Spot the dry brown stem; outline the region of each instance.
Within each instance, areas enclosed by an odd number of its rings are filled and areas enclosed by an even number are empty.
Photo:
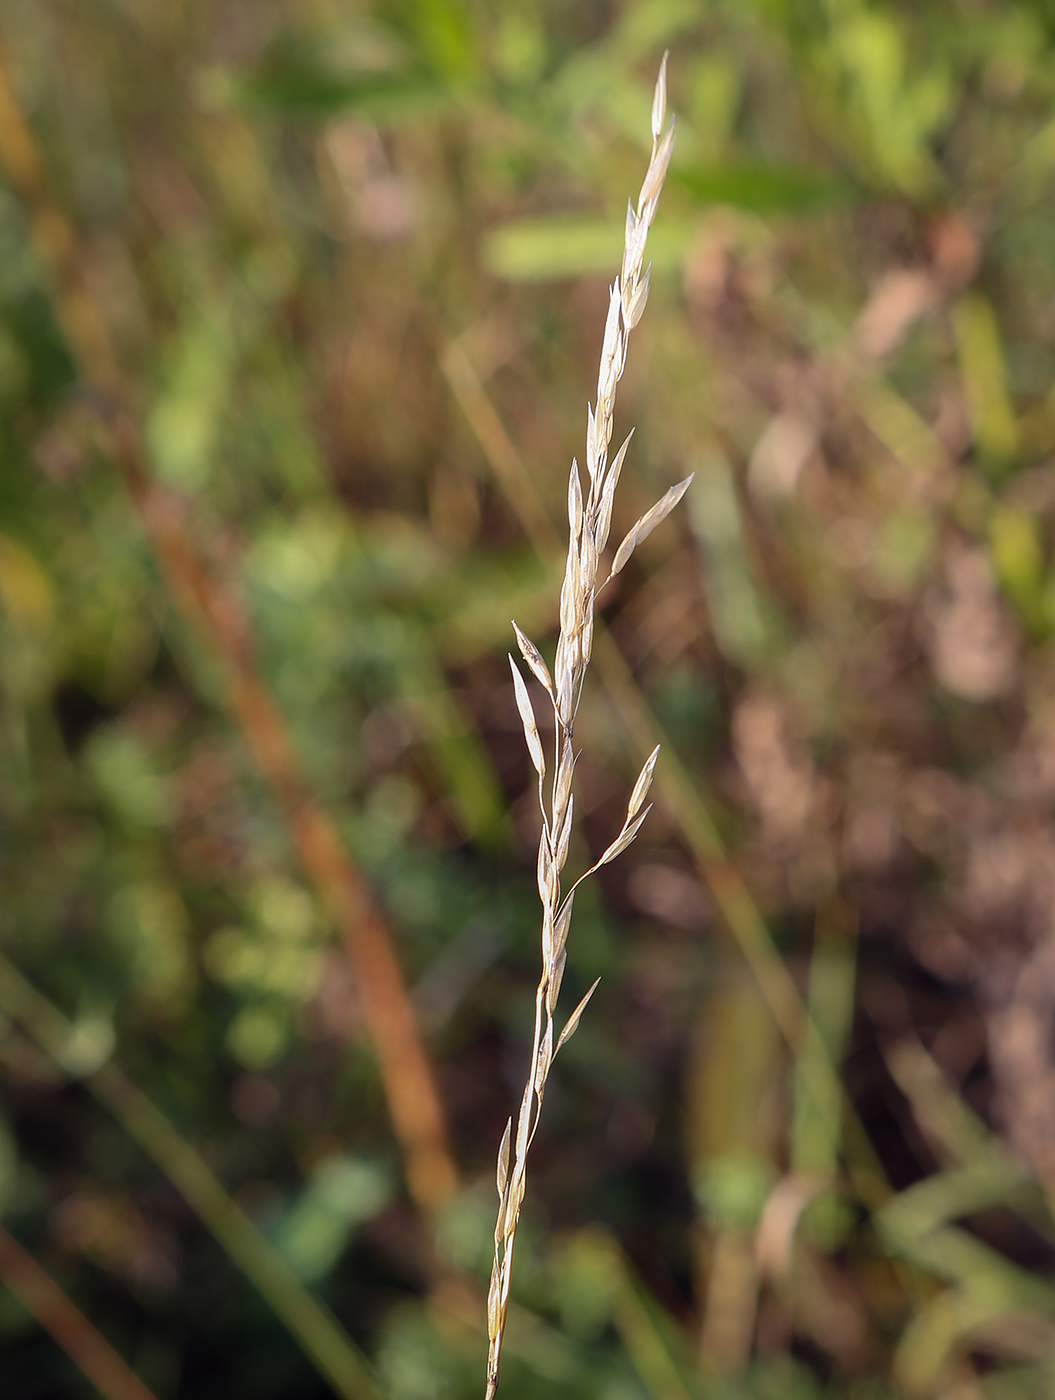
[[[26,211],[31,241],[51,282],[58,316],[80,371],[98,399],[105,446],[122,471],[163,578],[180,609],[208,637],[222,661],[227,700],[255,760],[278,799],[299,859],[342,937],[355,972],[392,1120],[403,1150],[408,1186],[417,1205],[430,1215],[456,1190],[457,1174],[448,1146],[443,1112],[390,933],[366,883],[345,850],[332,818],[320,807],[303,776],[285,721],[254,667],[248,623],[236,601],[206,565],[187,527],[185,502],[154,481],[141,434],[127,403],[124,381],[104,319],[80,272],[84,260],[75,229],[50,198],[36,142],[22,114],[0,49],[0,159]]]
[[[153,1394],[47,1273],[4,1228],[0,1225],[0,1277],[14,1295],[73,1361],[106,1400],[156,1400]]]

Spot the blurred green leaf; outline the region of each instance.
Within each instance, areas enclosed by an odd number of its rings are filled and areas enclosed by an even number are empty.
[[[407,17],[405,32],[413,33],[418,51],[425,57],[433,70],[456,82],[472,76],[476,73],[476,30],[471,9],[461,0],[413,0],[406,11]]]
[[[189,492],[202,489],[214,465],[212,459],[222,414],[226,405],[233,365],[233,330],[227,314],[214,305],[203,314],[197,307],[169,353],[169,366],[165,383],[150,415],[147,431],[158,475],[170,485]]]
[[[425,73],[344,75],[301,61],[285,59],[248,76],[232,76],[216,73],[205,78],[206,91],[249,110],[254,108],[281,113],[300,114],[319,118],[343,111],[359,111],[381,122],[389,122],[434,112],[450,101],[450,93],[431,75]]]
[[[727,461],[716,450],[697,458],[696,479],[689,495],[690,518],[702,548],[702,567],[716,640],[724,653],[741,665],[756,662],[767,649],[773,637],[773,618],[754,581],[746,554],[740,503]]]
[[[370,1219],[388,1203],[393,1189],[390,1174],[378,1163],[354,1157],[327,1157],[315,1168],[311,1182],[274,1228],[272,1237],[277,1249],[299,1278],[306,1282],[318,1282],[331,1271],[359,1225]]]
[[[620,267],[623,243],[623,223],[562,217],[512,221],[489,231],[484,241],[482,253],[484,266],[491,275],[515,281],[556,279],[598,274],[615,275]],[[669,221],[656,229],[649,242],[650,257],[656,272],[680,267],[691,240],[693,227],[672,225]]]
[[[856,967],[856,932],[852,911],[836,903],[818,911],[811,962],[807,1009],[815,1033],[804,1036],[795,1062],[793,1118],[791,1132],[791,1170],[832,1182],[837,1179],[842,1132],[842,1087],[839,1078],[824,1075],[824,1066],[817,1063],[818,1051],[823,1051],[827,1063],[840,1070],[845,1055],[853,1020]],[[849,1223],[844,1203],[829,1195],[808,1207],[814,1236],[833,1242],[846,1232]]]
[[[852,134],[883,177],[910,195],[922,196],[940,186],[940,173],[929,146],[951,114],[954,89],[948,69],[938,53],[929,54],[930,63],[918,61],[906,21],[891,8],[866,5],[857,0],[831,8],[828,30],[815,50],[818,68],[829,84],[825,117],[829,135],[840,142]]]
[[[1009,466],[1016,453],[1018,442],[1018,429],[1013,406],[1008,393],[1006,369],[1000,332],[992,303],[980,293],[968,293],[955,304],[953,317],[975,442],[984,464],[997,473]]]
[[[225,1042],[235,1060],[247,1069],[254,1071],[267,1069],[276,1063],[288,1046],[293,1031],[285,1006],[261,1001],[242,1005],[233,1018],[227,1030]],[[288,980],[283,972],[282,981]]]
[[[176,890],[159,882],[138,882],[123,887],[114,894],[108,910],[108,919],[123,954],[124,969],[132,985],[140,995],[158,1004],[174,1007],[193,986],[195,979],[189,944],[189,921],[185,904]]]
[[[1046,563],[1040,529],[1036,518],[1028,512],[1008,506],[1000,506],[995,509],[990,520],[989,535],[992,558],[1000,585],[1028,627],[1037,635],[1043,635],[1055,627],[1055,617],[1049,616],[1045,594]]]
[[[1036,1186],[1029,1173],[1011,1158],[996,1151],[966,1166],[934,1174],[899,1194],[874,1217],[880,1228],[899,1238],[919,1238],[951,1220],[997,1205],[1012,1208],[1036,1202],[1038,1198]]]
[[[154,757],[137,737],[118,726],[98,730],[92,738],[86,752],[86,760],[102,796],[114,815],[137,827],[159,826],[165,822],[170,812],[168,784]]]
[[[879,588],[892,594],[903,593],[917,583],[932,558],[936,527],[930,513],[916,508],[907,507],[893,511],[883,523],[874,543],[868,563],[869,573]]]
[[[895,1361],[896,1374],[906,1393],[913,1396],[932,1393],[954,1352],[978,1346],[1002,1350],[1013,1357],[1025,1352],[1049,1353],[1055,1337],[1055,1331],[1049,1323],[1002,1309],[966,1290],[948,1289],[924,1303],[901,1339]],[[1046,1379],[1050,1386],[1050,1369]]]
[[[204,72],[199,82],[205,99],[246,108],[323,118],[342,111],[358,111],[382,123],[422,117],[451,102],[460,86],[475,69],[472,34],[460,9],[441,0],[416,0],[392,27],[366,16],[348,17],[324,39],[306,32],[279,36],[254,70],[240,73],[218,69]]]
[[[694,1188],[697,1199],[708,1217],[718,1226],[734,1226],[751,1229],[756,1226],[764,1204],[774,1184],[773,1172],[770,1164],[742,1150],[711,1158],[696,1175]]]
[[[787,167],[741,164],[697,166],[682,164],[672,173],[672,181],[683,186],[703,203],[725,205],[761,212],[782,212],[799,213],[850,200],[851,187],[844,181]]]
[[[964,1230],[949,1225],[918,1234],[893,1213],[876,1222],[890,1249],[936,1276],[954,1282],[966,1293],[1009,1311],[1018,1308],[1035,1311],[1048,1318],[1055,1318],[1055,1286],[1020,1267]]]

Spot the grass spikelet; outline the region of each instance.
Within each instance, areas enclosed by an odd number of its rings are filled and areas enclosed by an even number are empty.
[[[662,61],[652,106],[652,154],[636,209],[629,205],[621,273],[612,287],[603,338],[595,404],[588,407],[585,468],[586,492],[577,461],[572,462],[568,494],[569,541],[566,570],[560,597],[560,627],[552,676],[537,647],[514,625],[520,656],[551,699],[555,723],[553,775],[547,798],[545,761],[533,708],[517,662],[510,656],[516,697],[528,749],[537,775],[542,824],[538,857],[538,885],[542,908],[542,971],[537,990],[531,1061],[516,1124],[508,1123],[499,1152],[496,1178],[499,1198],[494,1261],[487,1300],[489,1347],[486,1400],[496,1395],[509,1300],[516,1231],[525,1194],[527,1157],[538,1123],[549,1073],[555,1056],[574,1032],[597,984],[591,987],[555,1038],[555,1016],[564,969],[574,893],[583,880],[624,851],[634,839],[650,808],[642,809],[658,758],[658,748],[646,761],[633,788],[622,830],[597,862],[562,895],[561,878],[570,843],[573,813],[573,724],[592,648],[598,564],[608,540],[615,491],[630,438],[609,462],[617,387],[625,365],[629,334],[641,317],[648,296],[649,270],[644,268],[644,250],[674,145],[674,120],[664,131],[667,55]],[[620,546],[606,582],[625,565],[638,544],[679,502],[692,477],[671,488],[634,526]]]

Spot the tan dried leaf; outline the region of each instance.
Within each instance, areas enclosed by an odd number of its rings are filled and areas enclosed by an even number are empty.
[[[658,141],[663,125],[666,108],[667,86],[667,69],[669,54],[669,50],[664,53],[655,87],[651,115],[651,129],[654,142]]]
[[[655,154],[648,170],[639,196],[638,207],[639,211],[643,210],[644,206],[658,197],[665,179],[675,141],[675,121],[673,118]]]
[[[574,805],[574,795],[569,795],[567,802],[567,808],[561,828],[556,840],[554,855],[554,863],[558,873],[562,870],[566,860],[571,836]]]
[[[534,1079],[530,1078],[526,1084],[517,1121],[517,1131],[515,1147],[515,1159],[517,1163],[522,1163],[527,1150],[532,1128],[532,1108],[535,1098]]]
[[[554,924],[553,942],[558,958],[566,944],[574,901],[574,891],[565,900],[556,917]]]
[[[520,651],[531,672],[547,691],[552,701],[554,697],[554,689],[549,670],[541,653],[534,643],[530,641],[514,621],[512,622]]]
[[[570,533],[570,537],[577,540],[581,531],[583,511],[582,492],[577,460],[573,458],[569,479],[568,496],[568,513]]]
[[[574,759],[570,754],[569,746],[564,745],[558,768],[554,794],[552,814],[554,824],[562,824],[567,804],[569,799],[574,772]]]
[[[643,765],[628,802],[627,815],[628,822],[637,814],[650,787],[661,746],[657,745]]]
[[[512,1128],[512,1117],[507,1123],[498,1153],[496,1178],[498,1194],[501,1201],[504,1196],[508,1179]]]
[[[608,538],[615,493],[627,451],[635,430],[631,429],[608,469],[605,478],[598,514],[595,534],[597,551],[603,550]]]
[[[582,544],[580,555],[580,593],[585,605],[586,599],[586,591],[594,585],[597,568],[597,552],[595,536],[588,519],[584,522]],[[584,607],[584,616],[588,609]]]
[[[630,296],[624,314],[625,323],[628,331],[634,329],[640,320],[646,306],[649,292],[651,267],[650,263],[643,278],[636,286]]]
[[[651,804],[632,820],[628,821],[619,835],[606,850],[593,869],[599,868],[609,863],[626,850],[635,838],[641,826],[651,809]]]
[[[577,1029],[582,1015],[594,993],[601,979],[598,977],[568,1019],[560,1035],[554,1055],[556,1055]]]
[[[552,873],[552,856],[550,846],[550,834],[548,828],[544,826],[539,845],[537,868],[537,885],[544,910],[550,908],[552,904],[554,891],[551,887]],[[557,881],[553,881],[554,887]]]
[[[637,225],[637,216],[633,206],[633,201],[628,198],[624,243],[624,249],[629,246],[634,235]]]
[[[610,299],[603,340],[598,379],[597,400],[598,406],[613,394],[615,381],[618,379],[621,366],[617,366],[620,346],[620,311],[622,300],[619,278],[610,288]]]
[[[588,404],[587,429],[587,450],[586,454],[587,468],[591,481],[596,480],[598,453],[597,420],[595,411],[593,406]]]
[[[550,1017],[554,1015],[560,990],[567,958],[566,947],[562,947],[554,960],[547,991],[547,1010]]]
[[[565,726],[570,723],[572,715],[574,676],[570,660],[565,652],[564,664],[558,667],[557,684],[557,696],[556,709],[560,720]]]
[[[509,658],[514,684],[515,698],[522,722],[527,745],[531,759],[540,779],[545,776],[545,762],[541,743],[533,710],[526,686],[513,658],[509,654]]]
[[[657,503],[637,521],[619,546],[608,578],[614,577],[626,564],[637,546],[667,517],[680,501],[694,478],[695,472],[669,489]]]
[[[570,647],[574,639],[574,627],[576,592],[576,582],[578,570],[578,537],[572,537],[569,544],[569,552],[565,578],[561,589],[559,618],[562,637],[565,639],[566,646]]]
[[[553,1046],[553,1023],[549,1021],[540,1043],[535,1067],[534,1082],[535,1093],[540,1099],[551,1067],[554,1053]]]
[[[651,221],[651,209],[645,209],[640,216],[635,216],[636,220],[633,231],[626,243],[622,268],[621,285],[632,288],[640,274],[640,269]]]

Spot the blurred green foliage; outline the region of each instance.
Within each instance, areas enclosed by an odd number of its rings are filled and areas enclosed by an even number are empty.
[[[625,209],[646,164],[653,73],[667,46],[679,140],[655,231],[652,302],[632,349],[619,413],[636,431],[617,508],[627,526],[676,478],[697,471],[685,514],[652,536],[602,607],[646,704],[761,912],[813,1019],[788,1046],[717,909],[728,874],[663,800],[628,858],[578,899],[568,1002],[605,977],[548,1096],[524,1224],[502,1394],[611,1400],[1027,1400],[1055,1385],[1054,1096],[1055,910],[1055,14],[1045,0],[581,0],[314,0],[310,3],[10,0],[0,11],[6,65],[42,153],[50,196],[76,229],[82,277],[112,332],[154,472],[238,613],[311,782],[386,911],[440,1083],[465,1184],[438,1224],[433,1254],[407,1194],[353,975],[224,698],[223,663],[167,589],[99,426],[107,407],[64,339],[55,288],[13,184],[0,184],[0,948],[70,1022],[0,999],[0,1212],[161,1399],[325,1395],[323,1352],[365,1387],[339,1335],[302,1351],[276,1321],[314,1292],[368,1356],[385,1400],[456,1400],[481,1393],[495,1148],[521,1086],[537,965],[531,787],[504,660],[511,616],[544,645],[555,631],[560,550],[533,547],[562,512],[568,458],[578,452]],[[582,869],[616,830],[637,764],[618,699],[596,677],[581,712]],[[89,1396],[89,1382],[0,1289],[0,1372],[11,1400]],[[153,1106],[114,1120],[91,1094],[112,1054]],[[230,1264],[224,1198],[185,1189],[211,1169],[260,1238]],[[445,357],[456,342],[477,377],[478,396],[459,391]]]

